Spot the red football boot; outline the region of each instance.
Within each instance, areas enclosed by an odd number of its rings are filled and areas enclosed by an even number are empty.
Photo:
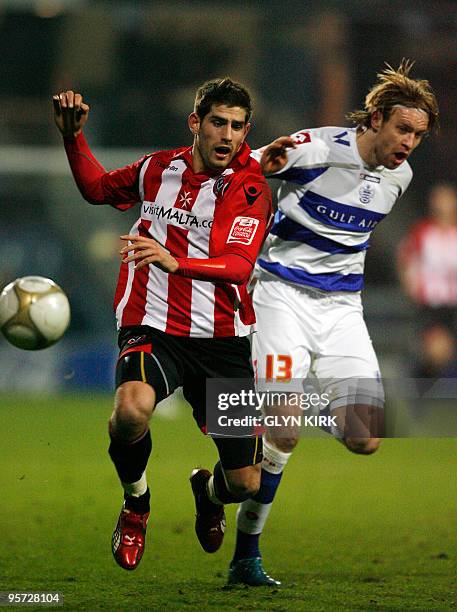
[[[216,505],[209,500],[206,489],[207,482],[212,475],[207,469],[194,469],[191,474],[190,481],[195,500],[196,512],[195,531],[202,548],[209,553],[214,553],[219,549],[222,543],[224,535],[226,523],[224,509],[224,505]]]
[[[142,557],[144,552],[146,528],[149,516],[149,512],[143,513],[137,513],[124,507],[125,503],[119,516],[117,525],[113,533],[112,540],[112,553],[118,565],[127,570],[134,570],[138,565]]]

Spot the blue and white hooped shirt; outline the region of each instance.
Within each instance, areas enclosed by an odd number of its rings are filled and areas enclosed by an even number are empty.
[[[278,209],[273,226],[257,262],[261,270],[289,282],[316,288],[322,291],[360,291],[363,286],[363,273],[365,256],[372,230],[391,210],[397,199],[404,193],[412,178],[412,170],[407,161],[392,171],[384,167],[368,168],[358,153],[355,128],[323,127],[298,132],[292,135],[298,147],[288,151],[288,162],[282,170],[273,176],[283,181],[278,192]],[[260,151],[255,151],[254,156],[260,159]]]

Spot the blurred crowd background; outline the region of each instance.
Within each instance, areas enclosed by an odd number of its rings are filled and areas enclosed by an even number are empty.
[[[0,343],[0,390],[20,385],[32,388],[86,386],[110,389],[116,332],[111,307],[119,262],[119,235],[129,229],[139,211],[120,213],[108,207],[92,207],[83,201],[74,185],[52,116],[51,94],[70,88],[81,92],[91,108],[86,134],[100,161],[109,169],[134,161],[148,151],[191,144],[186,121],[197,85],[211,77],[228,75],[246,84],[253,93],[255,108],[249,144],[255,149],[277,136],[320,125],[347,125],[345,113],[362,105],[364,96],[386,61],[396,67],[404,56],[417,61],[412,76],[429,79],[437,94],[441,112],[441,131],[424,142],[411,159],[415,177],[410,188],[389,217],[375,231],[368,255],[364,302],[367,321],[385,375],[412,372],[430,335],[429,324],[424,335],[424,308],[435,313],[447,309],[445,324],[451,347],[446,354],[455,359],[455,315],[457,297],[426,304],[412,285],[421,270],[408,237],[411,228],[430,213],[433,188],[445,182],[448,200],[455,200],[454,186],[457,182],[457,44],[457,2],[453,0],[378,1],[370,0],[200,1],[0,0],[0,262],[0,286],[22,275],[35,274],[51,277],[67,291],[72,307],[72,323],[63,343],[39,355],[23,353]],[[446,239],[450,283],[457,284],[456,218],[454,209]],[[12,372],[20,362],[23,374],[20,382]],[[442,269],[441,258],[435,257],[435,270]],[[425,274],[434,276],[433,266]],[[441,326],[441,318],[430,323]]]

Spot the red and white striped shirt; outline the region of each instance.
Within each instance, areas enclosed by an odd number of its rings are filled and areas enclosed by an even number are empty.
[[[83,197],[94,204],[109,204],[123,211],[141,202],[141,214],[130,233],[154,238],[178,260],[180,267],[177,274],[168,274],[152,264],[135,271],[133,262],[121,265],[114,303],[118,326],[147,325],[173,335],[196,337],[216,337],[243,336],[251,333],[255,317],[250,297],[247,291],[247,278],[240,284],[225,282],[210,282],[192,271],[192,259],[208,259],[226,256],[228,262],[241,262],[250,272],[267,233],[272,216],[271,195],[258,163],[250,155],[250,148],[244,143],[228,168],[218,175],[195,174],[192,165],[192,147],[153,153],[126,167],[107,173],[92,154],[82,133],[75,139],[64,140],[72,172]]]

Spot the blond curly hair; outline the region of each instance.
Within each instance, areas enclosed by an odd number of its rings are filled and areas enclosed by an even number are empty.
[[[409,75],[415,61],[403,58],[397,70],[386,63],[386,68],[381,72],[377,74],[378,80],[369,91],[365,98],[365,106],[363,110],[354,110],[345,117],[361,128],[371,128],[371,114],[376,110],[380,110],[385,120],[389,118],[394,106],[398,105],[410,108],[417,108],[427,112],[429,119],[428,130],[432,131],[438,127],[439,113],[436,97],[428,81],[424,79],[412,79]]]

